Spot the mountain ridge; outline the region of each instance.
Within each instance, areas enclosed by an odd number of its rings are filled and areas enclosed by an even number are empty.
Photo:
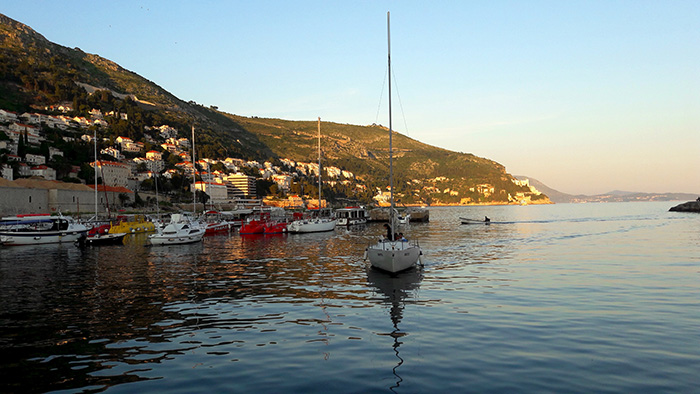
[[[593,195],[582,195],[584,194],[575,195],[564,193],[549,187],[540,181],[531,177],[516,174],[515,178],[521,180],[529,180],[530,185],[534,187],[548,196],[553,203],[576,203],[599,202],[618,202],[641,201],[675,201],[694,200],[697,196],[691,193],[658,193],[636,192],[616,190],[601,194]]]

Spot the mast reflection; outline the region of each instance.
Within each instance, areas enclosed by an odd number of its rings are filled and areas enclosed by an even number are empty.
[[[373,287],[381,298],[382,302],[390,306],[390,316],[393,327],[393,331],[389,333],[378,334],[383,335],[391,336],[394,340],[392,347],[398,360],[397,364],[392,368],[392,372],[396,379],[396,383],[388,388],[393,392],[398,388],[403,380],[397,371],[404,362],[399,353],[399,348],[403,343],[399,339],[409,334],[399,328],[399,323],[402,321],[404,308],[407,303],[415,303],[417,300],[416,292],[423,277],[423,269],[420,265],[409,270],[392,275],[372,268],[368,269],[367,273],[369,285]]]

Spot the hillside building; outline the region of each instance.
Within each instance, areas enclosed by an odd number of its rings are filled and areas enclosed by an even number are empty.
[[[238,198],[252,198],[256,196],[256,191],[255,178],[253,177],[242,174],[234,174],[223,177],[222,182],[226,185],[227,191],[227,196],[230,201]]]
[[[226,185],[222,183],[208,182],[203,182],[199,181],[194,184],[196,189],[204,192],[209,195],[210,199],[209,203],[218,204],[225,203],[229,201],[227,189]]]
[[[91,166],[96,169],[98,178],[102,177],[104,185],[111,186],[122,187],[126,188],[128,185],[128,177],[130,176],[131,172],[128,166],[119,162],[105,161],[99,161],[91,163]]]

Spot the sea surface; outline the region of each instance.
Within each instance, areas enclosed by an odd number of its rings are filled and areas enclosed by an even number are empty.
[[[264,236],[227,235],[208,237],[202,243],[185,246],[144,247],[145,238],[130,238],[127,245],[80,248],[70,245],[0,248],[0,393],[25,392],[193,393],[197,392],[266,393],[456,393],[700,393],[700,215],[668,212],[675,202],[533,205],[527,206],[430,208],[430,223],[411,223],[403,233],[422,244],[424,266],[393,277],[370,269],[363,259],[364,248],[383,233],[380,223],[316,234]],[[461,225],[459,217],[480,218],[491,217],[491,225]]]

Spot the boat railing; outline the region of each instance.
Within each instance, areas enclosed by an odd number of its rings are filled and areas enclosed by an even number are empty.
[[[377,242],[382,245],[385,250],[389,248],[392,250],[403,250],[412,247],[420,247],[418,240],[394,240],[394,241],[384,238],[382,238]],[[373,244],[370,241],[369,245]]]

